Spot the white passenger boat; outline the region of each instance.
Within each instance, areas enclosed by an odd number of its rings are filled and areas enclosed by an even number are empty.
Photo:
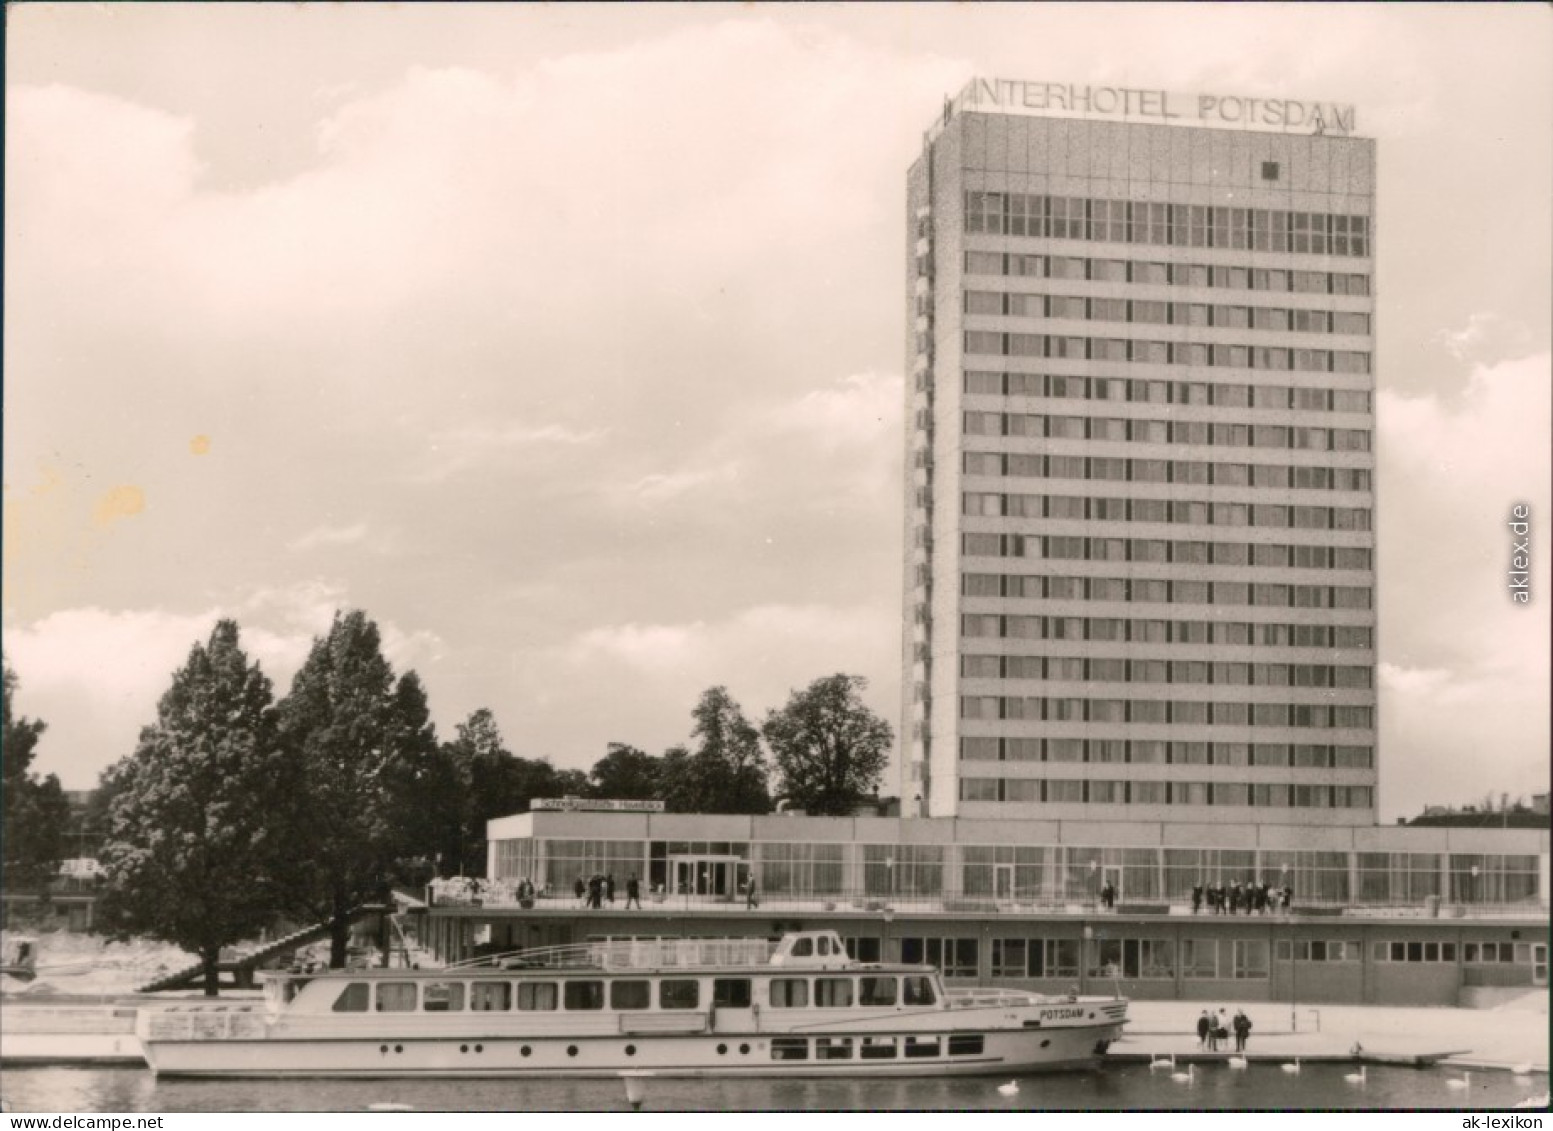
[[[785,934],[776,945],[764,940],[687,939],[609,942],[520,953],[437,970],[335,971],[320,975],[262,974],[267,1001],[250,1006],[195,1005],[142,1010],[136,1026],[149,1065],[159,1074],[225,1076],[608,1076],[629,1073],[688,1076],[773,1076],[1005,1074],[1088,1065],[1104,1054],[1127,1020],[1125,999],[1052,997],[1012,990],[947,991],[931,966],[854,962],[832,930]]]

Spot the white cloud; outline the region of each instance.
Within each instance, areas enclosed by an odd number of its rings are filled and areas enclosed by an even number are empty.
[[[288,548],[294,552],[303,552],[325,546],[348,546],[362,543],[368,537],[369,529],[366,521],[361,521],[345,526],[333,526],[327,525],[315,527],[288,543]]]
[[[510,422],[502,425],[468,425],[436,432],[429,437],[426,452],[412,478],[421,482],[435,482],[477,472],[488,472],[502,467],[516,457],[540,451],[594,446],[607,436],[607,429],[574,429],[553,423],[539,425]]]
[[[1504,317],[1495,312],[1474,312],[1465,325],[1455,330],[1442,330],[1435,335],[1447,352],[1458,360],[1482,364],[1493,364],[1501,361],[1523,358],[1535,352],[1535,338],[1530,328],[1522,323]]]
[[[708,465],[687,467],[673,472],[652,473],[606,490],[621,501],[657,504],[699,494],[704,491],[727,489],[740,481],[740,464],[734,460],[719,460]]]
[[[817,446],[830,449],[841,448],[873,447],[886,440],[892,447],[898,434],[903,413],[902,379],[897,375],[866,373],[847,377],[826,387],[807,392],[795,401],[776,410],[771,417],[772,425],[779,430],[789,430],[802,434]]]
[[[1468,801],[1480,787],[1529,792],[1547,775],[1550,657],[1547,602],[1553,599],[1549,530],[1553,517],[1546,423],[1551,410],[1547,352],[1475,367],[1462,395],[1409,397],[1383,390],[1378,399],[1379,638],[1383,657],[1380,693],[1383,804],[1388,812],[1412,814],[1427,802]],[[1512,603],[1508,583],[1512,536],[1507,521],[1516,502],[1532,507],[1533,605]]]
[[[1451,679],[1451,673],[1444,669],[1414,669],[1383,662],[1377,665],[1380,686],[1383,691],[1407,695],[1433,695],[1448,685]]]

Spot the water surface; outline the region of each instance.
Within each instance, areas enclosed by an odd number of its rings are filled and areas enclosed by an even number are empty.
[[[1146,1065],[1113,1063],[1095,1071],[1018,1077],[1018,1094],[1004,1096],[997,1089],[1007,1078],[793,1079],[655,1079],[647,1082],[645,1109],[683,1111],[837,1110],[931,1110],[1308,1109],[1506,1108],[1549,1089],[1546,1074],[1522,1080],[1502,1071],[1473,1071],[1469,1090],[1451,1089],[1446,1080],[1462,1078],[1461,1070],[1369,1066],[1365,1085],[1353,1085],[1343,1078],[1356,1069],[1346,1065],[1304,1065],[1300,1074],[1285,1073],[1275,1065],[1253,1065],[1245,1070],[1199,1065],[1190,1084],[1174,1081],[1168,1071],[1150,1071]],[[628,1109],[623,1084],[611,1079],[523,1080],[215,1080],[157,1079],[146,1068],[7,1068],[0,1089],[12,1111],[78,1112],[359,1111],[383,1103],[408,1105],[419,1111],[610,1111]]]

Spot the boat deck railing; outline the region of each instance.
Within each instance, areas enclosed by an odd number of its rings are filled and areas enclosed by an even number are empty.
[[[664,938],[656,939],[602,940],[579,945],[535,948],[479,957],[455,965],[455,969],[483,968],[524,969],[580,969],[617,970],[673,968],[750,966],[769,964],[776,944],[764,938]]]
[[[808,892],[762,889],[757,902],[735,894],[647,893],[641,898],[646,910],[668,912],[713,912],[734,914],[891,912],[934,915],[1011,914],[1058,917],[1133,914],[1165,916],[1230,917],[1227,909],[1217,912],[1203,904],[1194,912],[1190,895],[1119,893],[1113,906],[1106,906],[1096,893],[1078,894],[1018,891],[1004,895],[953,893]],[[1338,916],[1348,918],[1401,919],[1547,919],[1549,905],[1541,899],[1501,902],[1331,900],[1299,896],[1291,913],[1294,918]],[[432,887],[428,903],[434,907],[462,907],[497,910],[588,911],[587,905],[568,892],[548,892],[521,899],[514,894],[514,884],[486,880],[455,887]],[[1290,909],[1270,906],[1250,913],[1243,907],[1234,913],[1242,918],[1283,919],[1291,917]],[[625,909],[620,892],[603,910]]]
[[[954,989],[946,991],[946,1001],[950,1008],[960,1008],[1013,1007],[1064,1002],[1068,1000],[1024,991],[992,987],[992,988]]]
[[[167,1041],[212,1040],[240,1040],[263,1039],[268,1033],[264,1014],[251,1007],[226,1007],[203,1005],[144,1011],[142,1015],[143,1035],[149,1039]]]

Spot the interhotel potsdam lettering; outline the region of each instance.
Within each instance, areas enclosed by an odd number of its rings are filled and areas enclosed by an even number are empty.
[[[1127,996],[1250,1001],[1488,1004],[1546,984],[1550,838],[1546,830],[1379,826],[1376,822],[1375,141],[1357,135],[1354,107],[1318,102],[978,78],[944,106],[906,180],[907,395],[901,818],[674,815],[640,803],[599,811],[563,805],[491,822],[489,873],[478,900],[441,891],[424,923],[429,942],[449,959],[479,946],[559,945],[597,936],[768,935],[793,927],[838,929],[859,956],[935,962],[952,981],[1049,989],[1119,985]],[[1292,910],[1193,914],[1192,888],[1239,882],[1292,890]],[[581,910],[572,884],[598,872],[616,877],[614,907]],[[639,877],[646,906],[625,910],[625,880]],[[551,893],[519,904],[521,880]]]

